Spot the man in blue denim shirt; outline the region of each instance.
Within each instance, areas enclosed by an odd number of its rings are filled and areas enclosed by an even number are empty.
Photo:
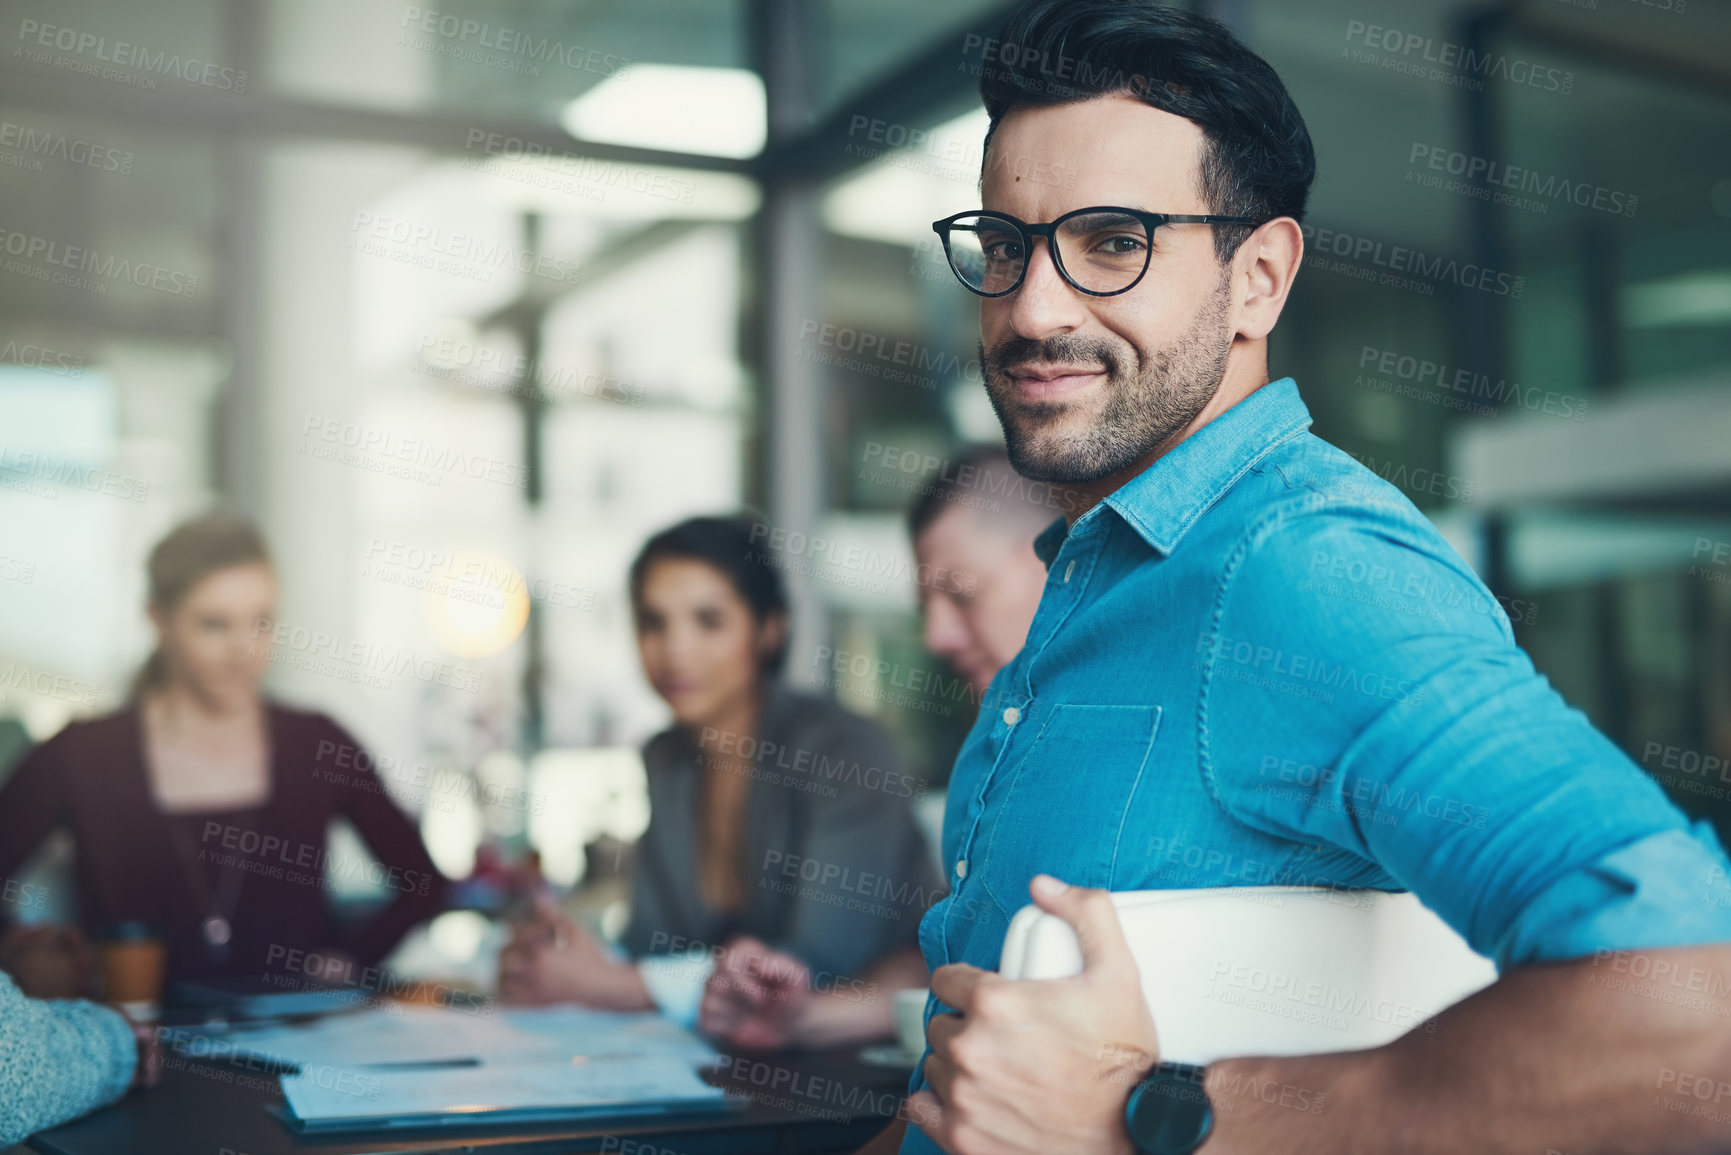
[[[1266,343],[1302,261],[1301,216],[1315,164],[1301,117],[1270,68],[1212,22],[1130,0],[1035,0],[1015,15],[982,69],[989,130],[980,210],[937,223],[958,278],[982,297],[982,363],[1017,471],[1085,495],[1036,545],[1049,577],[1024,649],[996,678],[954,768],[942,843],[953,889],[920,926],[936,1002],[907,1114],[869,1152],[1131,1152],[1127,1090],[1155,1066],[1159,1043],[1107,891],[1282,884],[1409,889],[1498,965],[1502,978],[1421,1030],[1376,1051],[1211,1063],[1203,1083],[1216,1105],[1214,1128],[1161,1151],[1674,1151],[1731,1146],[1731,896],[1723,850],[1533,670],[1497,601],[1401,492],[1307,431],[1312,421],[1292,379],[1268,380]],[[1029,897],[1076,928],[1086,967],[1076,979],[1016,983],[994,975],[1009,918]],[[1290,1110],[1287,1089],[1305,1091],[1321,1112]]]

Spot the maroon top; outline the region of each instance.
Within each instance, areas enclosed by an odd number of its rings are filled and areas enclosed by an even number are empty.
[[[94,941],[116,922],[142,921],[168,944],[168,981],[262,974],[283,970],[288,951],[341,950],[365,966],[376,963],[416,924],[442,909],[446,882],[434,867],[412,823],[393,803],[355,739],[325,715],[268,704],[270,790],[262,806],[241,810],[165,813],[155,802],[144,761],[142,719],[136,706],[68,727],[26,756],[0,790],[0,878],[12,876],[56,827],[68,827],[75,842],[74,878],[81,926]],[[381,881],[395,896],[362,925],[339,925],[325,896],[326,876]],[[326,828],[338,816],[349,819],[379,863],[330,856]],[[233,929],[225,953],[211,950],[203,928],[212,913],[224,916]]]

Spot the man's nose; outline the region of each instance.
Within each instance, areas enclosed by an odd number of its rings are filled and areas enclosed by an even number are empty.
[[[1016,334],[1027,339],[1040,340],[1058,333],[1073,331],[1083,323],[1085,309],[1079,295],[1058,270],[1049,238],[1033,238],[1022,283],[1010,297],[1011,307],[1010,322]]]
[[[949,658],[964,651],[970,643],[970,636],[960,613],[945,597],[934,597],[927,603],[923,633],[923,641],[930,652],[941,658]]]

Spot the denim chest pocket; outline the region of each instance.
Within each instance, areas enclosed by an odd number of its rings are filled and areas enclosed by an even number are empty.
[[[1038,734],[996,799],[988,798],[983,820],[989,824],[976,863],[982,883],[1005,913],[1012,913],[1031,901],[1027,886],[1036,873],[1048,873],[1076,886],[1110,888],[1127,813],[1148,764],[1161,717],[1159,706],[1057,704],[1047,714]]]

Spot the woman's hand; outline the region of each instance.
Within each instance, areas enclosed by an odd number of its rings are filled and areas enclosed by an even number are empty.
[[[95,999],[100,997],[95,953],[77,927],[44,924],[11,928],[0,940],[0,969],[11,975],[18,988],[29,997],[41,999]]]
[[[520,1005],[575,1003],[600,1009],[627,1010],[653,1009],[654,1004],[634,964],[614,957],[605,946],[551,903],[541,899],[530,917],[515,924],[512,938],[502,950],[499,962],[499,997],[506,1003]]]
[[[739,1050],[769,1050],[793,1046],[828,1047],[887,1038],[894,1034],[893,991],[924,988],[929,976],[917,947],[909,944],[884,956],[862,977],[825,975],[815,989],[807,965],[797,957],[772,950],[752,938],[735,939],[717,962],[700,1009],[700,1030]]]
[[[797,957],[773,950],[757,939],[742,936],[730,942],[718,959],[704,992],[699,1014],[700,1031],[741,1050],[776,1050],[802,1041],[800,1026],[816,997],[812,991],[808,966]]]

